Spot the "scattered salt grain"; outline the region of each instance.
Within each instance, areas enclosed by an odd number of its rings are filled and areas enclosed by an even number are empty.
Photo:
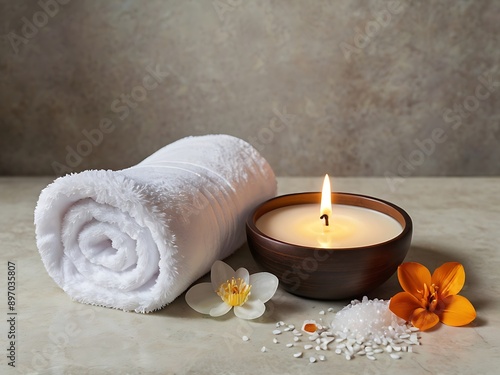
[[[282,330],[276,329],[271,332],[275,335],[279,335],[283,332],[280,331]]]
[[[262,354],[263,353],[267,351],[267,349],[264,345],[261,349]]]
[[[397,355],[399,354],[391,353],[390,356],[391,358],[396,359],[401,359],[401,356]]]
[[[293,338],[295,342],[301,341],[300,340],[300,338],[296,336]]]
[[[322,311],[319,311],[320,316],[321,315],[325,315],[325,311],[324,310],[320,310]]]
[[[321,355],[318,357],[320,361],[325,361],[326,359],[327,358],[323,355]]]
[[[247,341],[249,341],[249,337],[247,336],[242,336],[242,340],[246,342]]]
[[[307,350],[312,349],[313,345],[307,344],[305,346],[304,344],[304,349]]]
[[[310,357],[309,359],[310,363],[315,363],[316,362],[316,358],[314,357]]]
[[[273,338],[273,343],[277,344],[280,342],[275,338]]]
[[[294,346],[294,344],[292,343],[287,343],[286,346],[287,347],[289,348]]]
[[[294,353],[293,356],[296,358],[300,358],[302,356],[302,352],[296,352],[298,353]]]

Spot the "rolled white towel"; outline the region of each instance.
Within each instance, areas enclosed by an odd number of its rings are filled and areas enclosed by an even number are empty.
[[[276,181],[272,169],[262,156],[250,145],[242,140],[228,135],[209,135],[182,139],[163,148],[133,167],[118,171],[91,170],[58,178],[41,192],[35,211],[36,241],[43,262],[49,274],[66,293],[79,302],[138,312],[148,312],[162,308],[182,293],[197,279],[209,271],[213,261],[226,257],[242,245],[245,239],[244,222],[253,207],[276,194]]]

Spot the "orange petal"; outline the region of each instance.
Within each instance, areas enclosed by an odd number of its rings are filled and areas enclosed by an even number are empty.
[[[432,276],[432,282],[439,287],[438,292],[441,298],[445,298],[451,295],[455,295],[459,293],[463,286],[465,281],[465,274],[464,267],[460,263],[456,262],[449,262],[444,264],[435,270]]]
[[[444,310],[440,314],[440,320],[445,324],[451,326],[462,326],[467,324],[473,321],[476,316],[476,312],[473,306],[468,299],[462,296],[452,295],[443,300],[445,306]]]
[[[431,285],[431,275],[428,269],[424,266],[418,263],[412,262],[406,262],[398,267],[398,279],[402,287],[406,292],[410,293],[415,296],[420,297],[419,291],[422,291],[424,287],[424,284]]]
[[[389,305],[389,309],[396,315],[401,318],[409,322],[416,309],[423,308],[419,300],[411,294],[406,292],[400,292],[391,298]]]
[[[411,321],[414,326],[418,328],[422,331],[429,329],[436,325],[439,321],[439,317],[434,313],[427,310],[423,308],[418,308],[420,309],[415,310]]]

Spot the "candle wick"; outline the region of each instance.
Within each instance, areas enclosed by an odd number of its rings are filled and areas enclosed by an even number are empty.
[[[325,225],[328,226],[329,226],[329,218],[327,214],[323,214],[320,218],[321,219],[325,219]]]

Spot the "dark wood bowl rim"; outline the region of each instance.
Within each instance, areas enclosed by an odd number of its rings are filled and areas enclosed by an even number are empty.
[[[367,208],[383,213],[398,221],[403,228],[402,232],[395,237],[386,241],[371,245],[345,248],[328,248],[312,247],[294,244],[273,238],[260,231],[255,224],[258,219],[266,213],[279,208],[294,205],[320,203],[321,197],[321,192],[303,192],[278,196],[270,199],[262,203],[252,211],[247,220],[247,228],[256,235],[264,238],[268,241],[295,247],[300,248],[316,250],[334,251],[365,249],[375,249],[400,240],[412,232],[412,221],[407,212],[398,206],[390,202],[377,198],[365,195],[351,193],[337,192],[332,192],[332,203],[349,205]]]

